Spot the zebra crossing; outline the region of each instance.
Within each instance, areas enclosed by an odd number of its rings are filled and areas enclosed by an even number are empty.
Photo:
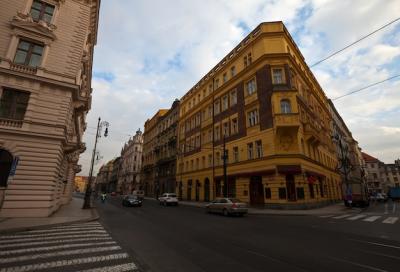
[[[399,217],[395,216],[381,215],[361,214],[357,214],[352,213],[348,214],[344,214],[338,215],[336,214],[332,214],[322,215],[318,217],[323,218],[334,220],[355,221],[360,221],[370,223],[371,223],[394,224],[398,222],[400,222]]]
[[[0,235],[0,272],[45,271],[55,271],[112,272],[140,271],[129,256],[112,238],[102,226],[99,222],[87,222],[89,223],[74,224],[43,229],[26,231],[10,234],[4,234]]]

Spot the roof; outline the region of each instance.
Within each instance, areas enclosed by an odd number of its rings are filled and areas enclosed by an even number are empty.
[[[364,152],[361,152],[364,160],[367,162],[380,162],[379,159],[376,158]]]

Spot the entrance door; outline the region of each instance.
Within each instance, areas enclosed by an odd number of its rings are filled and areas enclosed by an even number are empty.
[[[209,193],[210,187],[210,182],[208,178],[206,178],[204,184],[204,201],[209,202],[210,198],[210,191]]]
[[[199,201],[200,193],[200,183],[197,179],[196,181],[195,194],[195,200],[198,201]]]
[[[12,154],[3,149],[0,149],[0,187],[6,187],[7,185],[8,178],[10,173],[13,160]]]
[[[288,196],[288,200],[291,201],[296,201],[296,190],[294,176],[290,174],[287,174],[286,177],[286,187]]]
[[[260,176],[252,176],[250,179],[250,204],[253,205],[260,205],[264,204],[264,197],[263,190],[262,177]]]
[[[178,192],[179,198],[181,201],[183,192],[182,187],[182,182],[179,182],[179,186],[178,189],[179,191]]]
[[[191,196],[192,192],[191,194],[192,186],[192,180],[190,180],[188,181],[187,192],[187,200],[190,201],[191,201]]]

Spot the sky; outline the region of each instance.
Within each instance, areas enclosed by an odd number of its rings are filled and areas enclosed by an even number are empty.
[[[109,136],[100,138],[98,144],[99,158],[95,165],[95,174],[101,165],[118,156],[124,144],[139,128],[143,131],[144,122],[160,108],[169,108],[176,97],[180,98],[262,21],[284,21],[309,66],[400,16],[400,0],[341,0],[139,0],[102,0],[101,5],[98,39],[94,59],[92,87],[92,108],[87,117],[88,127],[83,137],[88,150],[80,156],[80,163],[83,167],[82,175],[88,175],[98,118],[109,122]],[[387,163],[391,163],[400,156],[400,77],[357,93],[334,101],[336,107],[363,151]],[[400,20],[343,52],[312,68],[313,73],[329,98],[334,98],[400,73]]]

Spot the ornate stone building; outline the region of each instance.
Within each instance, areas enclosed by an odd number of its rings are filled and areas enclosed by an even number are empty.
[[[91,83],[93,50],[96,43],[100,0],[14,0],[2,1],[0,11],[0,198],[0,216],[9,217],[47,217],[70,200],[74,185],[75,174],[81,170],[77,163],[80,154],[86,149],[81,139],[86,126],[85,119],[91,105]]]
[[[175,192],[176,182],[176,165],[178,153],[177,140],[178,132],[179,110],[179,100],[175,100],[169,110],[161,117],[159,119],[157,126],[157,132],[155,150],[156,157],[155,172],[155,187],[159,189],[158,195],[167,192]]]
[[[177,177],[178,183],[177,193],[184,199],[205,201],[224,195],[238,198],[251,204],[275,207],[305,208],[319,206],[341,199],[341,185],[340,176],[336,170],[337,162],[335,147],[332,139],[331,118],[327,97],[312,73],[291,36],[282,22],[272,22],[260,24],[180,99],[179,146],[183,156],[179,156]],[[223,154],[227,155],[227,174],[225,183],[224,178]]]
[[[126,143],[121,151],[120,167],[118,177],[117,192],[120,192],[122,194],[127,194],[132,193],[133,190],[142,188],[140,177],[142,161],[143,139],[143,135],[139,128],[133,137]]]

